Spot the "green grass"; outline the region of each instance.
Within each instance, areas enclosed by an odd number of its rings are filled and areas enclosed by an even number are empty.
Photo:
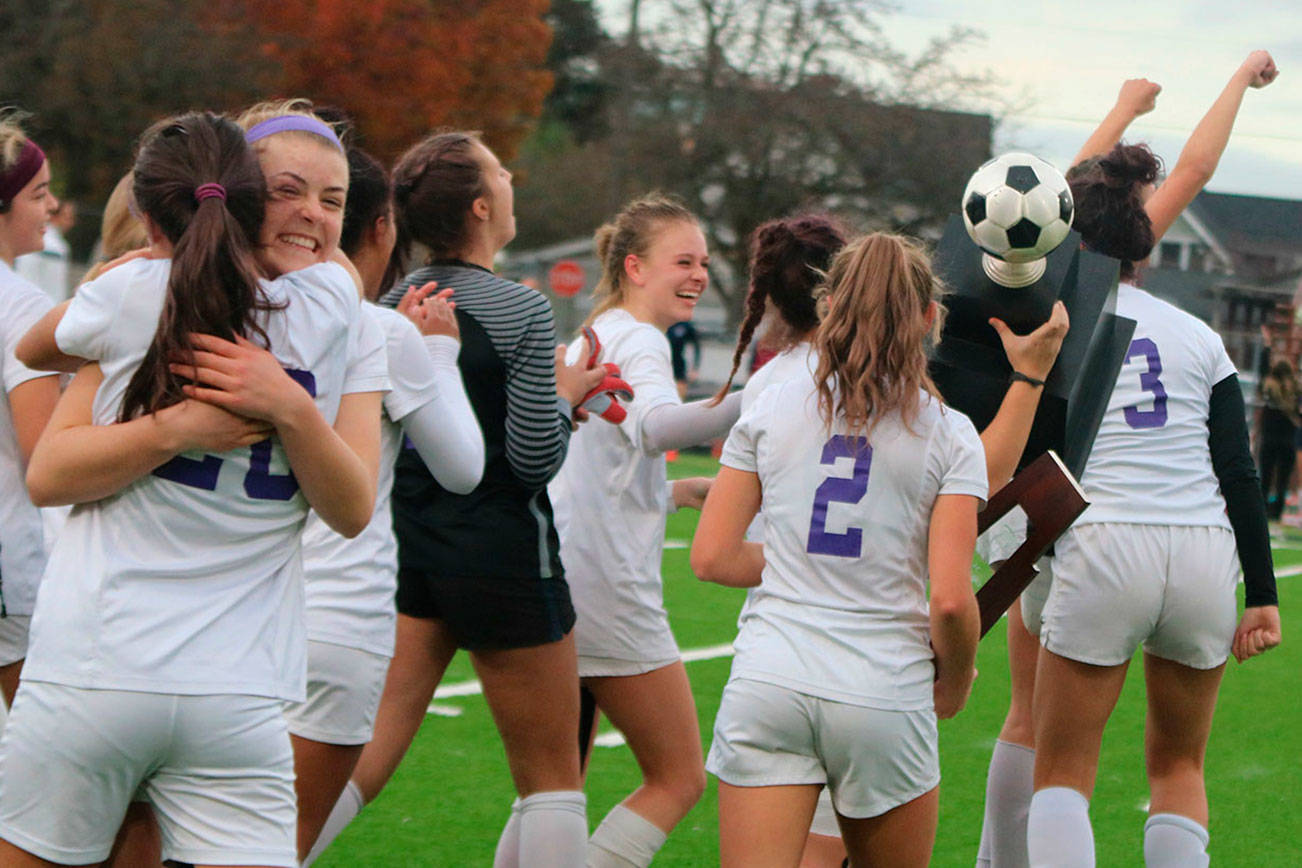
[[[458,717],[428,716],[407,756],[385,791],[344,833],[317,864],[323,868],[347,866],[439,866],[490,865],[496,840],[513,795],[501,746],[481,695],[437,701],[462,712]],[[1302,645],[1292,642],[1287,621],[1285,645],[1243,666],[1230,663],[1221,692],[1207,760],[1213,863],[1221,866],[1299,864],[1302,836],[1291,810],[1302,793],[1302,717],[1297,710],[1297,673],[1302,670]],[[971,866],[980,831],[986,765],[1007,704],[1006,645],[999,627],[981,644],[978,666],[981,673],[968,706],[956,719],[941,723],[941,814],[933,865]],[[1137,865],[1147,792],[1142,753],[1144,701],[1140,667],[1135,665],[1104,738],[1096,793],[1091,806],[1099,866]],[[691,650],[732,640],[743,593],[698,582],[688,570],[687,549],[668,547],[663,556],[666,604],[680,647]],[[656,861],[656,866],[704,866],[717,863],[716,783],[712,777],[704,798],[671,835]],[[590,825],[637,786],[641,777],[627,747],[596,748],[587,787]],[[731,660],[723,658],[688,664],[705,747]],[[712,474],[717,464],[707,456],[684,453],[670,468],[673,476]],[[1281,578],[1280,597],[1285,616],[1302,608],[1302,579]],[[697,513],[671,514],[666,539],[689,542]],[[1302,565],[1302,536],[1287,540],[1300,548],[1276,550],[1277,567]],[[459,654],[444,683],[473,678],[468,662]]]

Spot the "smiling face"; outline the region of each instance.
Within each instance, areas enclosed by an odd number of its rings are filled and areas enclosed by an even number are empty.
[[[257,252],[259,263],[273,277],[329,260],[339,243],[349,178],[346,158],[335,146],[309,133],[284,132],[269,136],[256,144],[268,191],[266,210]]]
[[[631,254],[625,258],[626,300],[624,307],[639,320],[650,323],[663,330],[677,322],[691,319],[700,296],[707,287],[709,258],[705,238],[699,226],[693,221],[676,220],[657,224],[650,244],[643,255]]]
[[[44,232],[51,216],[58,205],[58,201],[49,189],[51,174],[47,160],[24,187],[12,199],[9,209],[0,216],[0,257],[11,264],[17,256],[40,251],[44,248]]]

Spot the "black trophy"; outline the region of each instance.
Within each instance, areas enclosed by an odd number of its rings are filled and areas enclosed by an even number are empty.
[[[982,531],[1017,504],[1028,513],[1028,537],[977,593],[984,635],[1036,575],[1034,564],[1088,505],[1076,481],[1083,471],[1134,330],[1135,321],[1115,315],[1119,262],[1080,248],[1080,235],[1069,229],[1075,211],[1067,182],[1053,166],[1031,155],[1013,153],[989,161],[973,175],[963,196],[963,217],[951,217],[934,256],[934,271],[947,283],[949,316],[931,364],[932,377],[947,403],[966,413],[980,431],[993,420],[1008,388],[1011,369],[990,318],[997,316],[1022,335],[1045,323],[1056,300],[1065,302],[1071,325],[1045,387],[1016,477],[991,498],[979,522]]]
[[[963,196],[963,217],[951,217],[934,255],[934,270],[948,286],[948,319],[931,363],[931,373],[946,402],[967,414],[981,431],[993,420],[1007,390],[1011,370],[999,339],[987,320],[997,316],[1022,335],[1047,321],[1055,300],[1064,301],[1071,326],[1048,379],[1020,467],[1052,448],[1077,478],[1082,472],[1133,333],[1135,321],[1115,315],[1118,261],[1080,248],[1079,234],[1070,230],[1073,208],[1070,190],[1061,173],[1035,156],[1013,153],[991,160],[973,175]]]

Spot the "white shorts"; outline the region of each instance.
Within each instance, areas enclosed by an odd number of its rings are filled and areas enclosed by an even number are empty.
[[[832,802],[830,790],[825,787],[819,795],[809,832],[812,834],[840,838],[841,832],[838,820]]]
[[[977,538],[976,552],[985,562],[993,567],[1010,557],[1027,538],[1027,516],[1021,508],[1015,505],[1012,509]]]
[[[586,656],[578,656],[578,673],[581,678],[592,677],[623,677],[644,674],[673,664],[682,660],[679,656],[656,660],[626,660],[606,657]]]
[[[933,711],[890,711],[817,698],[781,686],[745,679],[729,680],[717,714],[706,769],[733,786],[761,786],[826,784],[837,814],[851,818],[875,817],[919,797],[938,785],[940,779],[936,719]]]
[[[368,743],[371,739],[390,658],[367,651],[327,642],[308,641],[306,701],[288,705],[284,713],[289,732],[300,737],[329,744],[356,745]]]
[[[9,615],[0,618],[0,666],[6,666],[25,659],[28,645],[28,639],[31,616]]]
[[[23,680],[0,745],[0,837],[38,857],[61,864],[97,863],[107,858],[127,807],[138,789],[153,809],[161,834],[163,858],[190,864],[296,866],[296,809],[292,753],[279,700],[241,695],[188,696],[80,688]]]
[[[1226,528],[1103,523],[1074,527],[1057,543],[1052,586],[1045,606],[1041,639],[1043,646],[1057,655],[1088,664],[1113,666],[1128,662],[1141,642],[1146,652],[1196,669],[1213,669],[1226,661],[1231,647],[1236,619],[1235,589],[1240,571],[1233,533]]]
[[[1020,599],[1021,613],[1025,627],[1032,635],[1039,636],[1043,625],[1043,612],[1051,589],[1053,577],[1053,557],[1042,557],[1035,564],[1038,574],[1021,594]]]

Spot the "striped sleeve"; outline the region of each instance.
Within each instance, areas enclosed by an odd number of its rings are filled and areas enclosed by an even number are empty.
[[[547,484],[558,471],[566,456],[571,430],[569,406],[557,396],[554,366],[556,339],[551,311],[545,297],[529,292],[519,297],[523,304],[517,313],[522,330],[508,358],[509,374],[507,380],[506,455],[514,473],[524,484],[541,488]]]

